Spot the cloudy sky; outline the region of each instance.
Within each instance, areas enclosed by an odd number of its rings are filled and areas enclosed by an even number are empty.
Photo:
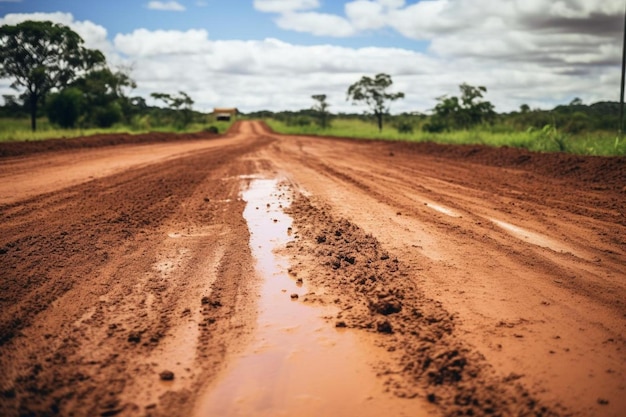
[[[534,108],[550,108],[579,96],[586,104],[604,100],[619,100],[621,54],[624,20],[624,0],[243,0],[112,0],[104,1],[66,0],[0,0],[0,25],[18,23],[25,20],[49,20],[68,25],[84,38],[88,47],[103,50],[111,67],[130,65],[138,87],[132,94],[148,97],[151,92],[175,93],[181,90],[192,96],[197,110],[210,110],[215,106],[235,106],[245,112],[260,110],[295,110],[312,107],[312,94],[327,94],[333,112],[359,112],[365,109],[346,102],[346,89],[363,75],[390,74],[394,82],[393,90],[405,92],[406,98],[393,104],[392,112],[430,110],[436,103],[436,98],[445,94],[458,94],[458,84],[485,85],[488,90],[487,97],[500,112],[518,109],[524,102]],[[10,79],[0,80],[0,94],[9,94]]]

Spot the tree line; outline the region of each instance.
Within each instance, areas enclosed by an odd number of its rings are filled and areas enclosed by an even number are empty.
[[[481,126],[505,128],[511,130],[529,130],[556,129],[569,134],[576,134],[588,131],[607,131],[616,130],[619,125],[619,102],[600,102],[589,105],[584,104],[580,98],[576,98],[568,104],[555,106],[552,110],[532,109],[526,104],[522,104],[518,110],[506,113],[496,113],[494,105],[483,96],[488,92],[486,86],[474,86],[464,83],[459,85],[460,95],[446,95],[438,97],[430,115],[416,112],[392,116],[389,111],[391,102],[405,97],[404,93],[387,91],[393,83],[391,77],[387,74],[381,73],[372,78],[365,76],[348,88],[346,98],[355,104],[364,103],[369,109],[363,114],[334,114],[329,111],[330,105],[325,94],[312,95],[315,104],[311,108],[298,111],[269,112],[265,111],[251,113],[249,117],[275,118],[291,125],[309,125],[316,122],[322,129],[327,128],[335,117],[367,119],[373,116],[379,130],[382,131],[384,120],[389,120],[400,133],[410,133],[418,128],[431,133],[459,130],[466,130]]]
[[[130,97],[129,93],[138,86],[130,75],[131,68],[111,69],[107,64],[104,54],[98,50],[85,48],[83,39],[67,26],[46,21],[26,21],[15,25],[4,25],[0,27],[0,78],[12,78],[11,88],[23,91],[18,96],[4,95],[5,104],[0,113],[5,116],[18,116],[27,112],[31,120],[31,130],[37,130],[37,117],[45,114],[51,122],[63,128],[86,127],[110,127],[117,123],[157,123],[165,122],[182,129],[189,124],[197,113],[192,110],[193,100],[182,90],[176,95],[154,92],[151,97],[164,103],[166,108],[149,107],[141,96]]]

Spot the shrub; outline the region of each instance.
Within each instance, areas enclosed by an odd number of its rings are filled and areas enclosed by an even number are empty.
[[[304,116],[293,116],[295,117],[291,117],[286,120],[286,124],[289,126],[298,126],[302,127],[309,126],[313,123],[312,122],[311,118]]]
[[[84,101],[81,91],[75,88],[67,88],[58,93],[53,94],[48,97],[46,109],[46,113],[50,122],[56,124],[62,128],[73,128],[75,125],[80,115],[80,111]]]
[[[399,133],[408,134],[413,133],[414,130],[413,125],[410,121],[406,120],[401,120],[395,124],[395,126]]]
[[[448,127],[444,120],[440,118],[435,116],[431,116],[429,121],[423,125],[422,130],[429,133],[440,133],[444,131],[448,130]]]
[[[93,116],[96,126],[105,128],[110,127],[114,124],[122,120],[123,114],[120,106],[117,102],[113,102],[103,107],[99,107],[94,109]]]

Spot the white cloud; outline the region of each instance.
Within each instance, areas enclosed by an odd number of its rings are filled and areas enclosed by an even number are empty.
[[[180,31],[167,31],[161,30],[149,31],[145,29],[138,29],[129,34],[117,34],[114,40],[114,44],[118,51],[126,55],[134,57],[138,59],[158,55],[190,55],[205,54],[210,52],[211,48],[208,39],[208,32],[202,29],[198,30],[192,29],[184,32]]]
[[[282,15],[276,19],[277,25],[284,29],[308,33],[318,36],[347,37],[355,34],[356,32],[353,26],[345,19],[339,16],[313,12],[305,12],[303,13],[287,13]]]
[[[347,18],[356,30],[364,30],[379,29],[387,25],[387,17],[384,10],[384,6],[379,2],[363,0],[359,0],[345,4],[345,9]]]
[[[283,13],[287,13],[297,11],[308,10],[318,8],[320,5],[319,0],[254,0],[253,4],[255,9],[262,12]]]
[[[266,10],[281,13],[275,22],[282,29],[308,33],[318,36],[346,37],[389,27],[407,38],[431,42],[433,52],[447,58],[467,56],[472,57],[516,57],[544,62],[552,61],[571,62],[572,58],[564,59],[562,44],[568,45],[567,53],[584,55],[585,63],[605,62],[607,58],[606,52],[615,42],[621,32],[623,23],[623,0],[561,0],[550,2],[543,0],[425,0],[409,4],[402,0],[354,0],[345,4],[345,16],[321,13],[316,11],[302,12],[296,5],[302,6],[305,0],[295,1],[267,0],[275,6]],[[311,1],[306,8],[315,8],[316,1]],[[598,50],[598,54],[590,53],[590,49]],[[284,8],[275,7],[282,3]]]
[[[147,8],[152,10],[171,11],[184,11],[187,9],[183,5],[176,1],[150,1],[146,6]]]

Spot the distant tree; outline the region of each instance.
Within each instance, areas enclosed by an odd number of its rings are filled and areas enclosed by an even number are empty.
[[[5,25],[0,27],[0,78],[14,78],[13,88],[25,87],[27,92],[31,118],[31,130],[36,131],[36,119],[39,102],[52,89],[65,87],[78,76],[81,71],[85,71],[105,62],[104,56],[100,51],[87,49],[82,46],[84,42],[82,38],[68,27],[47,21],[43,22],[26,21],[16,25]]]
[[[572,106],[579,106],[583,105],[583,101],[578,96],[571,101],[569,105]]]
[[[531,110],[529,105],[527,104],[522,104],[520,107],[520,112],[523,114],[529,113]]]
[[[483,96],[487,91],[485,86],[474,87],[464,83],[459,86],[462,94],[460,98],[455,96],[450,97],[444,96],[438,98],[439,103],[434,107],[434,114],[431,118],[430,122],[425,125],[423,129],[433,132],[452,128],[465,129],[478,124],[491,121],[495,116],[494,105],[488,101],[482,100]]]
[[[155,99],[163,101],[169,108],[179,114],[179,127],[184,128],[190,123],[193,115],[192,110],[192,106],[194,102],[185,92],[179,90],[178,96],[174,96],[164,93],[152,93],[151,96]]]
[[[468,127],[485,122],[491,121],[495,115],[493,104],[488,101],[483,100],[483,93],[487,93],[487,88],[483,86],[474,87],[464,83],[459,86],[462,93],[461,98],[461,107],[466,116],[465,119],[465,127]]]
[[[108,127],[122,120],[124,116],[130,114],[132,105],[124,90],[135,88],[136,84],[130,77],[127,71],[123,70],[112,71],[110,68],[106,67],[89,72],[75,81],[72,86],[81,90],[84,96],[83,115],[87,124],[94,124],[100,127]]]
[[[361,80],[351,85],[347,92],[347,100],[351,100],[355,103],[360,102],[365,102],[375,116],[377,120],[379,131],[382,131],[383,125],[383,118],[389,111],[388,102],[403,98],[405,96],[403,92],[393,93],[388,93],[387,89],[394,83],[388,74],[381,73],[376,75],[373,79],[364,75]]]
[[[313,110],[317,111],[318,117],[318,122],[322,129],[328,128],[329,122],[329,114],[328,109],[330,105],[326,101],[327,96],[324,94],[319,95],[313,95],[312,98],[318,102],[313,106]]]

